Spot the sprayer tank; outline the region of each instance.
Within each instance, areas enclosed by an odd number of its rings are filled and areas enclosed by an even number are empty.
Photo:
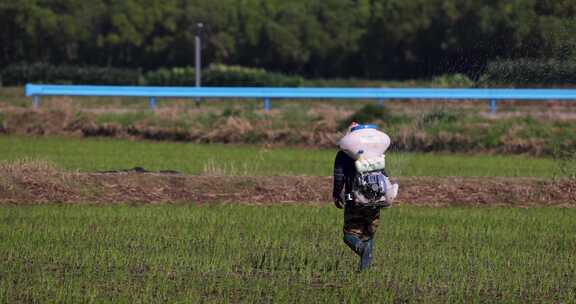
[[[390,145],[390,139],[388,135],[376,129],[376,127],[371,125],[361,125],[358,127],[352,128],[350,132],[343,137],[339,142],[339,148],[356,161],[360,158],[368,159],[380,156],[384,154]]]

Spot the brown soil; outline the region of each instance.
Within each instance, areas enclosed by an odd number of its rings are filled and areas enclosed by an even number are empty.
[[[59,202],[64,203],[99,203],[103,204],[124,203],[232,203],[273,204],[292,203],[323,204],[330,203],[332,181],[330,177],[279,176],[265,177],[229,176],[193,176],[174,173],[154,173],[133,171],[106,173],[70,173],[48,168],[32,168],[15,171],[5,167],[0,169],[0,204],[35,204]],[[576,180],[549,180],[529,178],[474,178],[452,177],[409,177],[397,179],[400,185],[400,194],[396,203],[401,204],[443,206],[451,205],[550,206],[576,207]]]

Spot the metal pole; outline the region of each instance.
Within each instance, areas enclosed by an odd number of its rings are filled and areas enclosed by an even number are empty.
[[[265,99],[264,97],[264,112],[269,112],[270,108],[270,100],[267,96]]]
[[[196,87],[200,87],[201,85],[201,35],[203,27],[203,23],[197,23],[197,29],[195,39],[195,81]]]
[[[148,101],[149,105],[149,107],[152,111],[153,110],[156,108],[156,98],[154,97],[149,97]]]
[[[33,97],[33,108],[36,109],[39,107],[39,96],[35,95]]]
[[[492,114],[496,113],[496,99],[492,99],[491,102],[490,107],[491,113],[494,113]]]

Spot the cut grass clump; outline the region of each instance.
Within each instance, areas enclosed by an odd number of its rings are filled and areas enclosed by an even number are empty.
[[[256,172],[260,171],[258,164],[258,162],[251,163],[247,162],[242,163],[234,162],[223,163],[212,159],[208,159],[203,165],[201,175],[208,176],[252,176]]]
[[[0,171],[6,174],[12,175],[29,174],[51,174],[61,171],[54,162],[46,160],[38,159],[26,158],[9,161],[4,160],[0,161]]]
[[[134,125],[141,121],[150,119],[154,117],[154,113],[144,112],[130,112],[128,113],[105,113],[97,116],[95,123],[99,125],[106,124],[117,124],[123,127],[126,127]]]
[[[443,108],[436,108],[429,112],[424,114],[418,122],[418,124],[421,128],[425,128],[430,126],[434,126],[440,124],[455,124],[458,120],[458,114],[447,110]]]
[[[21,202],[27,199],[36,198],[36,202],[55,202],[64,193],[71,193],[77,190],[78,175],[73,172],[64,172],[58,165],[51,161],[43,159],[24,158],[10,161],[0,161],[0,197],[4,198],[10,197],[16,200],[13,202]],[[37,198],[37,193],[42,193],[41,198]]]
[[[389,108],[382,104],[375,104],[371,103],[365,105],[361,108],[345,119],[340,122],[339,128],[344,129],[349,126],[352,122],[356,122],[360,124],[381,123],[381,124],[390,125],[397,124],[406,121],[404,117],[393,115]]]

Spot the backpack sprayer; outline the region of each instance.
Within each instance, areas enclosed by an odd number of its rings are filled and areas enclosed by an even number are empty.
[[[398,190],[398,183],[392,184],[384,171],[385,167],[385,153],[390,145],[390,139],[388,135],[383,132],[379,131],[375,125],[353,125],[349,132],[339,141],[339,148],[354,160],[357,173],[353,183],[352,192],[347,195],[346,200],[353,200],[356,204],[367,206],[389,207],[397,196]]]

